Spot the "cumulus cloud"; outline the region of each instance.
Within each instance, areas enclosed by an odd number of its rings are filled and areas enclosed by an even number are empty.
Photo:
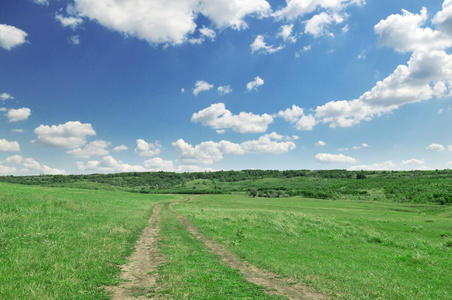
[[[108,148],[111,144],[112,143],[101,140],[97,140],[85,145],[83,149],[82,148],[78,148],[71,150],[67,151],[68,154],[72,154],[74,157],[83,158],[89,158],[92,156],[105,156],[109,154],[109,151],[105,149]]]
[[[325,163],[352,163],[356,162],[356,159],[346,156],[342,154],[334,154],[320,153],[315,156],[315,157],[318,162]]]
[[[281,45],[277,47],[273,45],[267,45],[262,35],[258,35],[252,44],[250,44],[251,49],[252,53],[258,52],[261,53],[270,54],[278,51],[283,49],[285,47]]]
[[[288,41],[295,43],[297,39],[297,37],[293,35],[292,36],[294,24],[290,24],[288,25],[282,25],[281,27],[281,31],[276,35],[279,37],[283,38],[283,40]]]
[[[319,140],[316,144],[316,146],[325,146],[328,144],[326,143],[325,142],[320,140],[320,142]]]
[[[136,141],[137,145],[134,151],[140,155],[138,156],[152,156],[157,155],[160,153],[162,145],[157,141],[153,144],[154,143],[147,143],[145,140],[141,139],[137,139]]]
[[[197,96],[200,92],[205,91],[207,91],[213,88],[214,86],[211,84],[207,83],[207,82],[202,80],[198,80],[195,84],[195,86],[193,89],[193,95]]]
[[[264,84],[264,80],[258,76],[256,76],[254,80],[255,81],[248,82],[246,86],[247,90],[249,91],[256,90],[261,86]]]
[[[74,36],[70,36],[68,39],[69,43],[73,44],[74,45],[79,45],[81,43],[79,35],[72,35]]]
[[[0,95],[0,99],[4,101],[7,100],[11,100],[15,98],[13,97],[8,93],[5,93],[5,92],[1,94]]]
[[[188,41],[189,43],[194,44],[200,44],[204,42],[206,38],[212,39],[211,40],[213,42],[216,36],[216,32],[213,30],[204,26],[199,30],[201,36],[197,38],[190,38]]]
[[[286,0],[287,4],[284,8],[273,13],[273,16],[278,19],[283,19],[292,20],[306,15],[314,12],[318,10],[322,10],[335,11],[337,12],[342,11],[351,5],[357,5],[359,6],[365,4],[365,0],[334,0],[330,1],[318,0]]]
[[[17,46],[18,46],[26,42],[26,38],[28,34],[24,31],[16,27],[4,24],[0,24],[0,47],[1,47],[7,50],[10,50]]]
[[[426,51],[433,49],[440,50],[448,48],[452,45],[452,40],[445,34],[439,31],[428,28],[422,28],[425,24],[428,18],[427,10],[424,6],[419,14],[414,14],[406,10],[402,10],[402,15],[391,15],[386,19],[379,22],[375,27],[375,31],[379,36],[378,44],[381,46],[387,46],[393,48],[399,52]]]
[[[211,141],[203,142],[199,145],[193,146],[187,143],[183,139],[179,139],[178,141],[172,143],[173,147],[180,153],[180,157],[178,160],[181,164],[190,165],[208,164],[212,164],[216,161],[223,159],[223,154],[234,154],[239,155],[244,154],[244,152],[240,145],[227,141],[221,141],[217,143]]]
[[[81,162],[77,162],[77,169],[83,172],[109,173],[122,172],[143,172],[148,171],[143,166],[135,165],[131,165],[127,164],[120,160],[117,160],[111,156],[107,156],[102,158],[102,160],[98,161],[89,161],[86,163]]]
[[[14,122],[26,120],[31,115],[31,111],[29,108],[23,107],[25,108],[15,109],[10,109],[6,115],[9,120],[9,122]]]
[[[125,36],[135,37],[151,44],[179,45],[186,42],[197,43],[203,42],[205,38],[215,38],[213,29],[200,29],[201,37],[197,39],[189,38],[195,31],[197,26],[196,22],[198,15],[202,14],[211,20],[217,28],[224,28],[228,27],[238,30],[246,28],[247,24],[244,19],[248,16],[266,17],[272,9],[266,0],[213,0],[209,1],[187,0],[178,0],[168,1],[150,0],[146,1],[138,0],[121,1],[117,0],[76,0],[74,8],[79,15],[96,21],[103,26],[112,30],[120,32]]]
[[[57,13],[55,16],[55,19],[59,21],[63,27],[69,27],[74,30],[83,22],[83,19],[79,17],[75,17],[71,16],[65,17]]]
[[[232,87],[231,89],[230,85],[226,85],[228,86],[221,86],[217,88],[217,90],[220,95],[224,95],[227,94],[232,93]]]
[[[194,20],[196,16],[194,10],[197,5],[197,1],[193,0],[160,1],[152,0],[148,1],[134,0],[125,1],[111,0],[99,0],[95,1],[87,0],[76,0],[75,7],[81,15],[96,21],[103,26],[112,30],[117,31],[127,36],[131,36],[146,41],[151,44],[181,44],[186,41],[187,35],[194,32],[196,28]]]
[[[113,148],[113,151],[118,152],[124,151],[128,150],[128,147],[124,145],[119,145],[121,146],[117,146]]]
[[[241,143],[242,149],[247,153],[267,153],[276,154],[285,153],[296,148],[296,144],[291,141],[281,141],[284,137],[274,132],[262,136],[257,140],[248,141]]]
[[[169,160],[164,160],[161,158],[157,157],[145,161],[144,164],[145,168],[146,168],[150,171],[162,171],[173,172],[177,169],[175,169],[173,161]]]
[[[332,24],[339,24],[344,22],[344,17],[338,14],[328,14],[324,12],[314,16],[306,22],[305,31],[306,34],[310,34],[315,37],[319,37],[325,35],[335,36],[326,29]]]
[[[64,124],[48,126],[49,125],[40,125],[39,127],[35,128],[34,133],[38,136],[37,139],[32,141],[32,143],[42,146],[55,147],[65,148],[69,149],[81,147],[86,143],[87,136],[93,136],[97,134],[92,127],[91,124],[87,123],[83,124],[78,121],[70,121]]]
[[[271,11],[270,4],[264,0],[219,0],[207,1],[205,0],[200,2],[200,12],[212,20],[220,28],[229,27],[238,30],[247,28],[247,24],[243,19],[248,15],[255,15],[259,17],[264,17],[269,15]]]
[[[0,162],[0,173],[7,174],[15,174],[17,171],[17,167],[21,167],[21,172],[30,172],[30,168],[32,170],[31,173],[48,174],[53,174],[51,175],[60,174],[65,174],[65,171],[61,169],[53,168],[38,162],[32,158],[24,158],[19,155],[12,155],[14,156],[7,157],[4,161]]]
[[[8,141],[4,139],[0,139],[0,151],[11,152],[15,152],[20,151],[20,146],[18,142],[16,141]]]
[[[304,114],[304,110],[296,105],[293,105],[292,108],[288,108],[284,111],[279,111],[277,115],[279,117],[283,118],[284,120],[294,124],[296,129],[301,131],[306,130],[312,130],[312,128],[316,125],[316,121],[314,117],[311,114],[307,115]]]
[[[191,122],[196,123],[200,122],[205,126],[220,130],[225,129],[231,129],[234,131],[242,133],[252,133],[265,132],[269,124],[273,122],[273,117],[267,114],[260,115],[256,115],[252,113],[241,112],[237,115],[233,115],[231,111],[227,110],[224,103],[216,103],[205,109],[193,114],[191,118]]]
[[[402,170],[428,170],[432,169],[425,165],[425,162],[421,160],[417,159],[412,159],[408,160],[403,160],[400,164],[392,161],[388,161],[381,163],[376,163],[369,165],[363,165],[353,166],[347,169],[351,171],[366,170],[379,171]]]
[[[33,0],[34,3],[42,5],[48,6],[49,4],[48,0]]]
[[[242,155],[246,153],[261,153],[278,154],[287,152],[296,148],[295,144],[291,140],[290,138],[279,135],[274,132],[263,136],[262,136],[257,140],[246,141],[239,144],[223,140],[219,142],[207,141],[195,146],[189,144],[182,139],[172,143],[175,148],[180,154],[180,156],[177,161],[182,165],[208,165],[223,159],[223,155],[227,154]]]
[[[440,152],[445,150],[445,147],[443,145],[435,143],[433,143],[426,147],[428,148],[425,149],[432,151]]]

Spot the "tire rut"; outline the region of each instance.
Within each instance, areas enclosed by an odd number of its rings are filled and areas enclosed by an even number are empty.
[[[147,299],[152,298],[157,288],[156,283],[158,275],[158,268],[164,261],[163,257],[160,252],[158,246],[159,233],[160,231],[159,219],[160,203],[154,207],[152,215],[147,225],[139,239],[135,245],[133,254],[128,259],[128,263],[121,266],[121,271],[120,278],[122,281],[119,286],[106,287],[106,290],[112,293],[112,300],[141,299]]]
[[[202,234],[192,225],[190,221],[173,210],[171,203],[168,207],[171,212],[175,214],[180,221],[186,228],[190,232],[198,239],[204,243],[205,245],[211,252],[220,256],[223,262],[239,272],[244,276],[246,280],[253,283],[266,288],[266,292],[269,294],[286,296],[290,299],[295,299],[304,300],[313,299],[317,300],[330,299],[330,297],[318,293],[311,290],[307,287],[298,283],[294,284],[291,280],[281,278],[277,278],[278,275],[269,271],[263,270],[246,262],[227,252],[223,246],[206,237]]]

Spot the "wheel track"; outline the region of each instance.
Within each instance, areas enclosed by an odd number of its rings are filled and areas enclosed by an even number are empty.
[[[135,246],[134,252],[128,259],[128,263],[122,266],[120,278],[122,281],[120,286],[106,287],[106,290],[112,293],[112,300],[143,299],[147,299],[152,298],[157,288],[156,283],[158,276],[158,268],[164,261],[163,257],[160,252],[158,247],[158,243],[160,228],[159,216],[160,204],[158,204],[154,207],[152,215],[147,225]]]
[[[311,299],[319,300],[330,299],[329,297],[311,290],[305,286],[297,283],[295,284],[290,280],[279,278],[277,274],[261,269],[246,262],[227,252],[223,246],[206,237],[202,234],[193,226],[189,220],[179,214],[172,208],[172,204],[168,204],[168,208],[180,221],[186,228],[191,233],[198,239],[204,243],[205,245],[211,252],[220,256],[223,262],[239,272],[244,276],[246,280],[253,283],[264,287],[267,289],[267,293],[277,295],[282,295],[292,299],[306,300]]]

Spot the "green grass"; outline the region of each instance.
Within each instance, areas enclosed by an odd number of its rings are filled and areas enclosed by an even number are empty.
[[[131,248],[147,222],[157,201],[175,199],[171,196],[145,195],[116,192],[53,188],[32,187],[0,183],[0,299],[106,299],[106,294],[102,286],[116,284],[118,280],[119,269],[118,265],[124,263],[125,259],[131,252]]]
[[[208,195],[195,197],[191,202],[174,205],[175,209],[185,215],[206,235],[220,242],[231,252],[260,267],[309,285],[322,292],[344,299],[452,299],[452,242],[452,206],[422,205],[373,202],[319,200],[296,198],[269,199],[261,198],[257,199],[241,196]]]
[[[159,280],[162,285],[161,295],[165,295],[171,299],[286,299],[285,297],[275,296],[270,296],[265,293],[263,288],[249,282],[245,281],[242,275],[230,267],[223,264],[218,256],[208,252],[203,243],[186,230],[173,213],[170,212],[166,206],[161,211],[161,235],[162,239],[160,243],[161,249],[166,261],[159,269]]]

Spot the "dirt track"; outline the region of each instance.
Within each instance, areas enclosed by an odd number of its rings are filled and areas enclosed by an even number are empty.
[[[158,266],[164,262],[163,258],[158,247],[159,227],[159,215],[160,205],[156,205],[148,224],[135,247],[135,251],[128,260],[127,264],[122,266],[122,272],[120,278],[122,282],[120,286],[109,287],[105,288],[112,293],[112,300],[133,299],[141,299],[158,298],[158,288],[157,284],[158,270]],[[203,235],[185,218],[175,212],[172,208],[170,203],[168,207],[171,212],[175,214],[188,231],[205,244],[206,248],[213,253],[219,255],[224,263],[241,273],[247,281],[257,284],[266,288],[269,294],[280,295],[286,296],[290,299],[330,299],[321,294],[311,291],[303,285],[295,284],[290,280],[278,278],[277,274],[262,270],[242,260],[227,252],[223,246],[207,238]]]
[[[123,280],[120,286],[108,287],[107,290],[113,293],[111,298],[115,300],[130,299],[148,299],[153,293],[156,287],[156,282],[158,275],[158,266],[164,262],[163,258],[158,249],[158,238],[160,229],[159,222],[159,215],[160,205],[156,205],[148,224],[136,245],[133,253],[129,258],[127,264],[122,266],[122,271],[119,279]]]
[[[330,299],[324,295],[311,291],[306,287],[299,284],[295,284],[290,280],[275,278],[279,276],[274,273],[260,269],[255,266],[251,265],[227,252],[223,246],[207,238],[203,235],[185,218],[175,212],[169,204],[169,208],[179,219],[183,223],[187,230],[204,243],[207,248],[213,253],[221,256],[223,262],[241,273],[248,281],[267,288],[269,294],[283,295],[291,299]]]

